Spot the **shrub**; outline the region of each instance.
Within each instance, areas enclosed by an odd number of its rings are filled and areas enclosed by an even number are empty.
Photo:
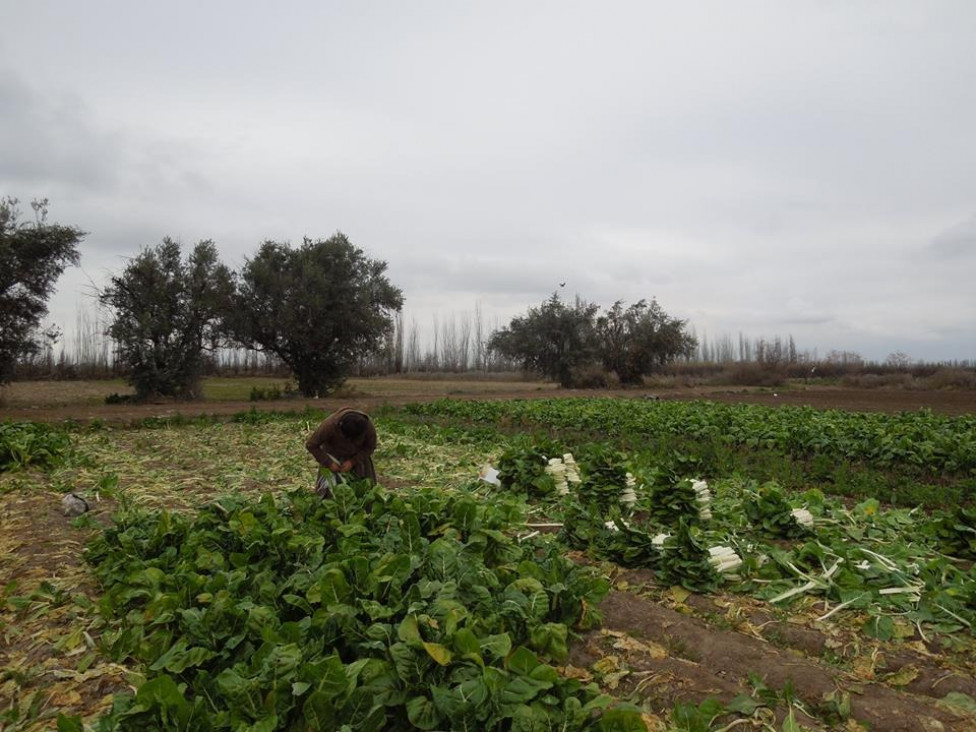
[[[930,376],[924,380],[925,386],[931,389],[976,389],[976,371],[959,368],[944,368],[938,370]]]
[[[909,389],[913,387],[915,381],[910,373],[898,373],[876,374],[872,373],[862,374],[853,374],[845,375],[840,382],[846,387],[867,389],[886,388],[896,388]]]
[[[619,382],[614,375],[609,373],[599,366],[595,365],[590,365],[573,369],[568,384],[570,388],[588,389],[609,388],[615,386],[619,386]]]
[[[754,363],[740,363],[733,366],[715,378],[714,383],[728,385],[753,386],[773,387],[783,385],[786,381],[784,374],[780,370]]]

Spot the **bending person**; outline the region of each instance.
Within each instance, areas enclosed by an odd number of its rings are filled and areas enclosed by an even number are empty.
[[[327,417],[311,434],[306,441],[306,447],[320,465],[314,490],[324,498],[330,498],[339,476],[351,473],[355,478],[377,481],[371,454],[376,450],[377,438],[375,428],[369,416],[362,412],[349,408],[342,408]]]

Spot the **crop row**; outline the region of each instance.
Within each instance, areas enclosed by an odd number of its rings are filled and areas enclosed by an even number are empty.
[[[504,402],[481,402],[444,400],[405,407],[409,414],[454,418],[483,423],[540,426],[560,430],[576,430],[627,440],[630,444],[672,437],[713,441],[733,446],[777,451],[800,459],[824,454],[837,459],[861,461],[879,468],[907,466],[962,475],[976,475],[976,416],[950,417],[923,411],[894,414],[849,412],[786,406],[775,408],[753,405],[727,405],[711,402],[652,401],[609,399],[520,400]]]
[[[193,518],[163,511],[127,510],[88,548],[87,556],[105,590],[99,606],[116,628],[102,635],[102,651],[120,663],[128,659],[143,663],[149,677],[133,696],[117,697],[113,711],[99,723],[99,730],[147,729],[242,730],[309,729],[644,729],[638,712],[614,704],[596,688],[559,675],[549,661],[565,661],[571,628],[587,628],[600,618],[592,608],[609,588],[600,576],[563,558],[556,545],[517,541],[500,530],[520,520],[516,502],[496,501],[486,505],[465,496],[418,490],[405,498],[364,484],[338,487],[331,502],[300,491],[275,501],[269,495],[257,502],[227,498],[203,507]]]
[[[970,565],[976,557],[976,513],[963,508],[926,514],[910,509],[883,510],[874,498],[849,508],[815,490],[792,496],[776,484],[739,479],[697,480],[662,469],[599,444],[574,447],[543,438],[513,440],[499,459],[499,491],[519,494],[542,505],[549,520],[562,524],[560,539],[570,546],[629,567],[651,568],[663,583],[708,592],[719,586],[781,604],[808,595],[824,599],[830,613],[857,611],[866,617],[866,632],[883,636],[891,632],[892,617],[945,632],[970,631],[976,623],[976,572]]]

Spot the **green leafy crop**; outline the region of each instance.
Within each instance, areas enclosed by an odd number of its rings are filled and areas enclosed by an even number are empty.
[[[767,535],[775,537],[792,538],[801,537],[809,533],[808,529],[797,522],[792,513],[793,509],[784,492],[777,484],[771,482],[744,492],[742,504],[743,510],[754,527]]]
[[[54,467],[64,462],[71,455],[71,443],[69,435],[64,431],[44,424],[27,422],[2,422],[0,426],[0,472],[31,466],[46,469]]]
[[[268,496],[255,503],[229,497],[201,508],[195,516],[123,509],[113,526],[92,542],[86,555],[104,586],[101,609],[115,627],[102,638],[103,650],[116,659],[141,661],[149,677],[134,695],[117,698],[112,712],[100,722],[99,730],[214,729],[244,730],[551,729],[642,729],[638,712],[617,706],[591,686],[560,676],[551,663],[565,661],[571,631],[591,626],[599,619],[593,607],[609,589],[600,576],[565,559],[555,542],[514,541],[503,531],[518,514],[513,503],[486,504],[438,491],[417,491],[403,496],[362,484],[337,487],[332,502],[298,492],[277,501]]]
[[[555,483],[552,477],[545,472],[549,459],[562,454],[561,448],[554,442],[543,439],[524,438],[515,441],[503,452],[498,461],[499,480],[505,489],[536,496],[546,496],[552,494],[555,488]]]

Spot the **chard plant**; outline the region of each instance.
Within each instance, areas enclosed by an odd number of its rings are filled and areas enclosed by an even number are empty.
[[[510,510],[441,491],[416,491],[405,497],[362,483],[337,486],[332,502],[301,491],[277,500],[268,495],[255,502],[229,497],[204,506],[193,516],[124,507],[112,526],[92,542],[86,554],[105,590],[100,607],[112,626],[102,637],[103,651],[118,661],[129,659],[143,664],[147,680],[132,695],[117,696],[112,711],[98,724],[101,730],[160,729],[374,729],[644,729],[638,712],[601,695],[596,687],[560,676],[552,664],[566,661],[570,635],[599,621],[595,606],[609,587],[599,575],[564,558],[559,544],[540,539],[517,542],[506,531],[515,517]]]
[[[937,514],[928,524],[927,532],[935,542],[941,552],[956,557],[969,560],[976,560],[976,509],[960,506],[950,511]]]
[[[536,497],[552,495],[556,490],[557,478],[566,478],[565,472],[560,473],[558,467],[550,471],[550,459],[563,454],[564,450],[558,444],[539,438],[524,438],[515,441],[503,452],[498,461],[498,478],[503,488]]]
[[[685,478],[659,483],[652,490],[649,498],[648,509],[650,516],[660,523],[667,525],[675,524],[683,521],[689,523],[698,523],[711,520],[711,493],[703,481]]]
[[[605,514],[613,507],[621,506],[625,509],[633,509],[637,502],[636,481],[633,475],[629,472],[625,456],[621,452],[600,444],[591,444],[578,451],[582,480],[576,496],[582,504],[593,507],[593,510]]]
[[[73,456],[72,443],[69,434],[65,431],[45,424],[28,422],[0,422],[0,472],[30,467],[49,469],[61,465]]]
[[[774,482],[768,482],[758,487],[753,486],[746,489],[742,501],[742,507],[749,520],[755,528],[770,536],[786,538],[797,538],[808,534],[813,527],[814,519],[808,509],[794,509],[780,486]]]

